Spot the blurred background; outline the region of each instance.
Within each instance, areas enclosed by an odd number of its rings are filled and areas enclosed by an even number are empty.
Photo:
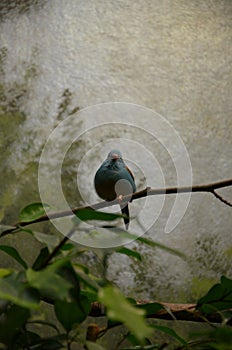
[[[78,0],[29,0],[1,1],[0,5],[0,151],[1,191],[0,218],[4,224],[11,224],[17,221],[20,209],[30,203],[40,200],[38,188],[38,165],[42,149],[49,135],[56,126],[71,115],[76,117],[81,126],[85,122],[77,112],[86,107],[105,102],[126,102],[144,106],[163,116],[179,134],[187,149],[192,164],[193,184],[207,183],[231,178],[232,86],[231,58],[232,54],[232,0],[197,0],[111,1],[97,0],[93,2]],[[184,252],[188,258],[187,262],[162,250],[132,245],[144,254],[143,262],[133,261],[127,257],[118,259],[118,255],[112,255],[109,264],[108,275],[123,291],[132,297],[173,302],[193,302],[223,275],[232,278],[232,263],[231,209],[208,193],[192,194],[188,208],[182,220],[172,232],[164,234],[164,228],[175,198],[166,195],[163,207],[156,222],[146,234],[153,240]],[[78,166],[94,144],[94,135],[86,133],[69,150],[62,169],[62,184],[64,192],[71,206],[82,205],[84,201],[76,184],[78,175],[79,187],[92,195],[91,200],[97,200],[92,182],[96,169],[106,156],[107,143],[102,151],[99,145],[88,159],[93,159],[80,168],[82,172],[77,175]],[[177,186],[175,168],[158,142],[154,142],[152,151],[162,171],[166,186]],[[41,247],[26,234],[5,237],[2,242],[13,245],[26,255],[30,263]],[[114,129],[110,126],[104,130],[104,142],[115,137],[134,139],[144,145],[149,141],[146,134],[133,129]],[[134,167],[138,189],[142,189],[146,184],[145,179],[154,174],[142,174]],[[149,170],[149,165],[142,155],[137,154],[136,164]],[[228,200],[232,201],[232,188],[225,188],[218,191]],[[56,234],[54,227],[47,223],[39,228],[46,232]],[[88,263],[93,270],[98,270],[96,259],[91,254]],[[3,253],[0,259],[2,267],[13,263]],[[163,180],[158,177],[149,186],[162,188]],[[127,149],[127,157],[133,161],[133,156]],[[60,136],[69,139],[69,133]],[[96,141],[100,137],[96,130]]]

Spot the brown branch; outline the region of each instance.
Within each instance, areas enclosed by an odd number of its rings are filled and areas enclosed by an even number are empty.
[[[232,207],[232,203],[231,203],[225,199],[214,190],[212,192],[215,197],[225,204],[231,207]]]
[[[131,195],[124,196],[120,202],[121,204],[141,198],[148,196],[170,194],[176,194],[195,192],[206,192],[211,193],[218,199],[228,206],[232,206],[232,204],[226,200],[215,191],[217,189],[232,186],[232,179],[222,181],[208,184],[197,185],[193,186],[179,187],[171,187],[167,188],[153,189],[149,187],[140,191],[136,192],[131,196]],[[74,215],[79,211],[87,209],[97,210],[119,204],[117,199],[110,202],[105,201],[99,202],[89,206],[76,207],[69,210],[53,212],[54,213],[49,213],[49,216],[45,214],[39,218],[34,220],[30,222],[19,222],[15,224],[9,229],[4,231],[0,236],[1,237],[6,235],[14,231],[20,226],[25,226],[36,223],[47,221],[53,219]]]
[[[196,309],[196,304],[181,304],[165,303],[159,302],[159,304],[163,305],[165,308],[153,314],[148,316],[148,318],[156,319],[171,320],[174,318],[177,320],[196,322],[205,322],[220,323],[222,322],[222,318],[219,312],[213,313],[207,316],[207,318]],[[105,309],[104,305],[98,302],[93,302],[89,316],[96,317],[101,317],[106,316]],[[144,301],[139,301],[137,304],[140,305],[147,304],[150,302]],[[232,324],[230,320],[228,324]]]

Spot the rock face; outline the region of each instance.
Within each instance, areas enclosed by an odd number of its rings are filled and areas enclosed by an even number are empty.
[[[50,133],[58,123],[73,115],[80,119],[80,128],[85,127],[87,120],[75,114],[77,107],[83,108],[105,102],[121,102],[141,105],[152,110],[170,123],[173,133],[178,132],[190,158],[194,184],[207,183],[231,177],[231,139],[232,123],[231,74],[232,4],[231,0],[195,1],[147,1],[112,1],[98,0],[88,5],[84,0],[23,2],[2,2],[0,9],[1,50],[0,55],[1,128],[6,131],[3,136],[1,158],[3,205],[0,214],[9,225],[9,217],[15,222],[15,211],[39,197],[37,189],[37,169],[41,150]],[[232,275],[230,261],[232,240],[229,234],[231,227],[231,216],[228,208],[208,194],[193,194],[183,220],[169,233],[164,233],[167,220],[174,202],[174,197],[168,197],[156,214],[156,223],[148,233],[153,239],[184,251],[193,263],[189,265],[162,251],[155,254],[147,253],[147,265],[138,273],[140,267],[124,269],[121,263],[115,262],[109,268],[114,279],[122,285],[130,285],[144,297],[151,297],[149,285],[154,283],[161,296],[165,298],[172,294],[176,295],[190,285],[197,291],[198,281],[203,281],[207,288],[212,281],[222,274]],[[133,117],[143,119],[143,114],[131,115],[129,107],[124,119],[125,124],[115,125],[109,124],[87,132],[74,142],[75,134],[72,129],[73,141],[63,169],[63,188],[71,203],[75,203],[77,197],[73,190],[78,172],[79,191],[86,201],[96,200],[92,183],[96,168],[104,158],[109,145],[116,138],[122,150],[127,156],[135,173],[138,189],[146,186],[145,179],[149,179],[149,187],[177,186],[175,163],[183,158],[177,147],[174,158],[158,139],[149,134],[150,127],[148,119],[144,117],[144,130],[133,128]],[[175,148],[172,137],[164,133],[165,144]],[[155,199],[149,203],[148,208],[156,208],[161,204]],[[58,138],[69,138],[70,134],[64,130]],[[224,188],[223,193],[229,200],[230,192]],[[99,113],[111,113],[105,109],[97,109]],[[151,169],[149,158],[151,153],[154,159]],[[142,208],[134,206],[134,215]],[[85,156],[89,163],[80,161]],[[169,288],[163,283],[169,279]],[[155,121],[151,118],[150,123],[154,126]],[[12,126],[12,117],[17,121]],[[51,164],[56,161],[52,155]],[[9,143],[9,128],[11,135]]]

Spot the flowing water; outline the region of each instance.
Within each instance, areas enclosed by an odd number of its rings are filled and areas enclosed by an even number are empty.
[[[40,200],[38,185],[38,165],[44,144],[53,130],[62,122],[63,128],[59,129],[43,170],[50,182],[51,195],[56,195],[55,187],[56,183],[51,171],[63,158],[59,145],[67,143],[67,152],[62,169],[62,183],[64,194],[71,206],[98,200],[93,187],[93,175],[111,147],[121,148],[134,172],[138,189],[148,186],[155,187],[184,185],[189,183],[192,170],[193,184],[206,183],[231,178],[231,160],[232,102],[231,98],[232,76],[231,70],[232,4],[231,0],[193,1],[102,1],[25,0],[21,1],[2,1],[0,7],[0,92],[1,202],[0,215],[3,222],[9,224],[17,220],[18,210],[29,203]],[[140,224],[150,227],[146,235],[156,241],[184,252],[190,258],[187,262],[162,250],[154,249],[131,243],[145,255],[142,263],[113,254],[109,263],[109,277],[130,295],[142,298],[185,301],[194,300],[223,274],[232,277],[231,262],[232,257],[231,210],[210,194],[193,194],[188,205],[188,195],[178,195],[181,202],[173,217],[178,223],[181,211],[183,219],[167,234],[166,225],[176,196],[162,196],[130,204],[133,217],[146,205]],[[8,237],[4,240],[23,250],[31,260],[39,248],[25,234],[18,237]],[[219,191],[226,198],[231,201],[232,191],[228,188]],[[1,260],[2,266],[11,263],[2,255]],[[137,229],[140,225],[134,219],[132,229]],[[187,167],[186,153],[190,158],[192,164]],[[102,103],[109,103],[88,109],[84,108]],[[186,148],[178,141],[176,131]]]

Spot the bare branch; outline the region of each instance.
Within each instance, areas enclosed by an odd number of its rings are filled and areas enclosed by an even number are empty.
[[[125,203],[129,201],[131,202],[138,199],[143,197],[157,195],[174,194],[201,192],[206,192],[211,193],[218,199],[228,206],[232,206],[230,202],[226,200],[220,195],[215,191],[217,189],[232,186],[232,179],[231,179],[213,183],[192,186],[180,187],[173,187],[167,188],[153,189],[149,187],[134,193],[131,197],[131,195],[124,196],[120,202],[121,204]],[[0,237],[4,236],[14,231],[20,226],[25,226],[36,223],[51,220],[49,219],[54,219],[73,215],[82,210],[87,209],[97,210],[119,204],[117,199],[110,202],[105,201],[99,202],[89,206],[84,206],[73,208],[69,210],[53,212],[48,215],[44,215],[39,218],[27,223],[23,222],[19,222],[13,225],[12,224],[12,228],[5,231],[0,235]]]
[[[216,198],[217,198],[225,204],[231,207],[232,207],[232,203],[231,203],[225,199],[214,190],[212,192]]]

